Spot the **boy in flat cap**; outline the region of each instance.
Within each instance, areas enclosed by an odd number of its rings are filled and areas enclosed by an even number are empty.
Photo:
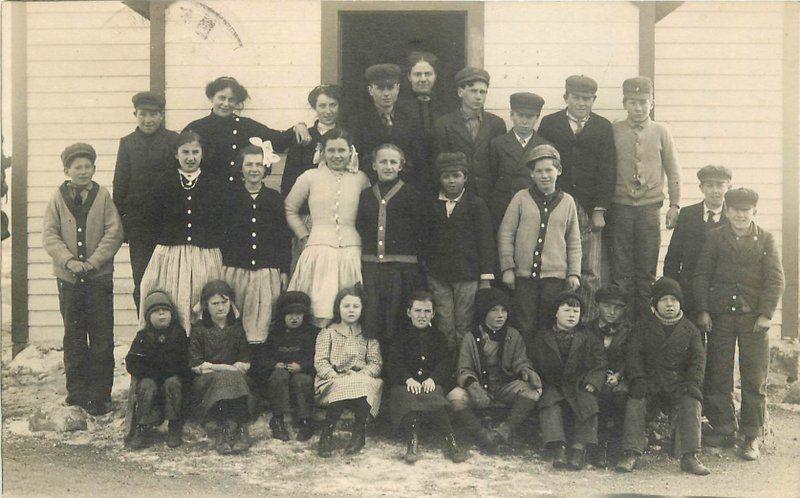
[[[681,457],[680,468],[685,472],[697,475],[707,475],[711,472],[697,459],[701,448],[701,436],[702,388],[705,364],[705,350],[700,331],[685,317],[682,309],[683,295],[680,285],[669,277],[662,277],[652,285],[651,313],[638,324],[628,348],[626,375],[630,386],[624,425],[623,448],[625,455],[615,468],[621,472],[632,472],[636,467],[638,458],[647,447],[646,424],[660,412],[669,416],[674,432],[672,454]]]
[[[478,288],[490,287],[496,263],[496,248],[490,213],[484,201],[465,188],[469,175],[466,156],[460,152],[439,154],[436,164],[439,175],[439,192],[434,196],[423,221],[426,232],[423,237],[426,242],[422,257],[430,288],[434,296],[436,311],[435,324],[446,337],[451,348],[457,348],[473,321],[475,294]]]
[[[492,188],[488,202],[493,218],[495,229],[497,229],[513,196],[519,191],[529,188],[533,185],[530,172],[523,162],[523,158],[528,151],[539,145],[549,143],[537,134],[535,127],[545,100],[536,94],[527,92],[520,92],[510,95],[510,118],[513,125],[510,131],[493,139],[490,144],[490,169]]]
[[[92,180],[95,170],[96,152],[90,144],[76,143],[65,148],[61,155],[65,175],[69,177],[52,195],[44,214],[42,239],[44,248],[53,260],[53,271],[57,279],[60,307],[65,329],[63,345],[68,405],[82,406],[92,415],[104,414],[110,410],[114,365],[113,349],[114,345],[113,259],[122,244],[123,236],[122,224],[109,192]]]
[[[613,225],[611,236],[611,267],[613,280],[630,294],[633,304],[632,311],[638,317],[649,315],[649,292],[651,283],[655,280],[661,240],[660,210],[665,200],[664,191],[665,177],[669,196],[669,210],[666,216],[666,229],[673,229],[677,219],[681,194],[681,173],[677,157],[677,150],[668,129],[662,124],[651,121],[650,114],[654,104],[652,80],[645,77],[636,77],[623,81],[623,104],[628,114],[627,119],[615,122],[613,128],[617,161],[616,185],[612,203],[611,216]]]
[[[140,284],[145,270],[156,245],[155,235],[152,231],[154,219],[158,214],[154,212],[155,208],[153,187],[160,184],[157,180],[162,175],[175,169],[175,153],[178,134],[164,127],[165,98],[160,94],[148,91],[135,94],[132,99],[137,126],[133,132],[120,139],[113,181],[113,199],[122,220],[125,233],[125,238],[129,245],[130,261],[134,283],[133,297],[138,314],[140,302]]]
[[[746,188],[730,189],[725,195],[725,210],[729,223],[709,233],[695,271],[694,285],[699,327],[707,334],[708,359],[705,388],[706,415],[714,430],[711,436],[714,443],[725,445],[732,444],[737,430],[744,436],[743,457],[747,460],[759,459],[759,438],[763,436],[766,413],[766,384],[769,360],[768,332],[772,318],[784,288],[784,276],[776,243],[772,235],[754,222],[758,195],[755,191]],[[741,379],[741,400],[740,423],[737,423],[733,401],[733,382],[734,354],[738,343]]]
[[[732,177],[731,171],[724,166],[706,165],[697,172],[697,177],[700,182],[700,189],[704,197],[703,201],[681,209],[664,261],[663,274],[679,282],[684,290],[685,303],[683,309],[688,318],[693,321],[697,319],[691,281],[708,232],[728,222],[724,210],[724,195],[729,190]]]
[[[586,316],[594,316],[594,293],[600,285],[602,245],[602,231],[606,224],[606,214],[610,208],[616,180],[616,155],[612,127],[609,120],[591,111],[596,100],[598,84],[592,78],[582,75],[572,75],[566,79],[564,99],[567,108],[542,118],[538,132],[539,136],[555,145],[561,155],[562,173],[558,181],[559,188],[573,196],[577,204],[581,232],[582,262],[581,274],[582,290],[587,308],[585,312]]]
[[[375,148],[387,142],[399,147],[407,157],[401,177],[407,182],[417,185],[421,183],[421,135],[415,125],[416,121],[412,113],[406,108],[397,105],[400,86],[401,68],[394,64],[377,64],[366,68],[365,77],[368,83],[367,90],[370,96],[372,105],[355,117],[350,126],[354,139],[354,144],[360,156],[360,166],[374,184],[377,177],[372,167]]]
[[[490,78],[485,70],[466,66],[455,75],[458,96],[461,100],[460,108],[440,117],[434,124],[435,147],[436,153],[449,152],[462,152],[466,156],[470,171],[469,188],[488,203],[492,185],[489,148],[492,139],[507,132],[504,120],[484,109]]]
[[[569,194],[557,189],[557,178],[561,170],[559,153],[552,145],[542,144],[528,151],[521,162],[528,169],[533,185],[527,189],[516,193],[507,208],[498,232],[498,247],[503,283],[513,291],[520,330],[529,345],[537,328],[545,325],[552,318],[549,314],[553,299],[566,288],[576,292],[580,285],[581,254],[579,225],[575,201]]]

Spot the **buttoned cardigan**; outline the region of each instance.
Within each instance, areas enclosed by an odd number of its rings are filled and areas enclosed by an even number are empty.
[[[399,180],[382,197],[379,186],[375,185],[362,191],[360,197],[356,225],[362,241],[362,260],[381,262],[405,262],[416,263],[422,251],[423,243],[424,224],[422,199],[414,187]]]
[[[157,244],[166,246],[191,245],[203,248],[219,248],[220,244],[223,212],[221,199],[225,196],[224,183],[217,177],[202,170],[193,187],[189,189],[183,188],[180,172],[176,171],[165,177],[157,192],[155,201],[160,217],[154,222],[153,229],[157,239]]]

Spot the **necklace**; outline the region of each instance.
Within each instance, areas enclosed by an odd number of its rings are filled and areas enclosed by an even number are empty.
[[[197,174],[193,174],[190,176],[185,174],[181,171],[179,171],[179,174],[182,188],[185,190],[189,190],[193,189],[196,184],[198,180],[200,175],[199,176],[200,171],[198,169]]]

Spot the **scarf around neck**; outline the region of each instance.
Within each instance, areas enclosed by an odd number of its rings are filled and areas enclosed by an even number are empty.
[[[668,326],[677,324],[684,316],[683,310],[680,310],[676,318],[672,319],[663,318],[654,307],[653,312],[654,314],[662,325]]]

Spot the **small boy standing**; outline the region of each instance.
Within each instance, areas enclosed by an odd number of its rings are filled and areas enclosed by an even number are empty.
[[[146,327],[138,332],[125,359],[126,368],[133,378],[131,384],[132,404],[129,403],[126,419],[131,430],[126,438],[127,446],[134,451],[149,446],[149,431],[168,419],[167,445],[174,448],[182,444],[182,424],[183,388],[190,377],[188,362],[188,337],[180,324],[169,296],[164,291],[154,290],[146,296],[144,302]]]
[[[496,137],[505,134],[507,130],[504,120],[496,115],[484,110],[490,79],[490,74],[481,68],[467,67],[457,72],[454,78],[461,103],[460,108],[438,118],[434,124],[435,149],[437,154],[461,152],[465,154],[470,172],[469,188],[472,192],[488,202],[492,185],[489,153],[491,140]]]
[[[681,457],[680,470],[697,475],[707,475],[711,472],[697,459],[701,448],[701,418],[702,388],[705,364],[705,350],[700,332],[684,315],[682,308],[683,294],[679,284],[668,277],[662,277],[652,285],[652,311],[646,319],[641,320],[629,346],[626,373],[630,387],[629,396],[626,408],[623,444],[624,456],[615,469],[621,472],[632,472],[636,467],[638,458],[648,445],[645,433],[646,423],[660,412],[667,414],[674,429],[672,454]]]
[[[114,346],[113,258],[121,246],[123,238],[122,224],[112,199],[107,190],[91,180],[95,172],[96,152],[90,144],[76,143],[65,148],[61,155],[65,174],[69,177],[52,196],[45,211],[43,223],[43,246],[53,260],[53,272],[57,279],[60,308],[65,328],[63,343],[68,405],[83,406],[91,415],[101,415],[110,411],[114,364],[113,350]]]
[[[606,467],[609,460],[616,461],[620,456],[628,387],[625,375],[628,345],[631,339],[631,326],[626,316],[627,300],[623,290],[613,284],[599,288],[595,295],[598,316],[587,324],[587,328],[602,343],[607,361],[606,381],[598,393],[599,412],[598,419],[598,446],[594,465],[602,468]]]
[[[577,209],[573,197],[555,187],[557,178],[561,171],[559,152],[551,145],[545,144],[537,146],[526,153],[523,163],[528,170],[533,184],[530,188],[516,193],[505,212],[498,234],[498,244],[503,283],[514,291],[515,304],[521,331],[528,345],[538,326],[542,325],[551,318],[546,316],[552,305],[553,299],[567,287],[574,292],[580,286],[581,244]]]
[[[568,468],[572,470],[584,469],[587,446],[597,443],[598,404],[596,394],[606,382],[606,361],[602,347],[596,337],[588,332],[581,322],[583,305],[581,297],[576,293],[568,291],[560,294],[553,302],[554,325],[536,334],[531,350],[534,366],[541,376],[544,388],[539,410],[543,441],[553,452],[553,467],[558,468]],[[570,449],[568,454],[567,443]]]
[[[704,200],[698,203],[681,209],[665,258],[663,270],[664,275],[678,281],[684,291],[685,303],[684,312],[690,320],[696,320],[696,309],[691,280],[708,234],[712,230],[728,222],[724,210],[724,195],[729,190],[732,177],[731,171],[723,166],[708,165],[700,169],[697,174]]]
[[[155,213],[154,188],[158,183],[157,179],[166,173],[174,171],[178,134],[163,127],[164,117],[165,99],[163,95],[148,91],[135,94],[132,99],[137,126],[134,131],[120,140],[113,180],[113,199],[123,223],[125,238],[129,245],[130,259],[134,284],[133,296],[138,316],[140,301],[140,283],[156,245],[156,234],[152,233],[154,218],[159,215]]]
[[[612,123],[617,161],[616,184],[611,211],[611,227],[612,280],[630,294],[633,304],[632,311],[638,319],[649,314],[649,289],[655,278],[658,261],[661,235],[659,213],[665,198],[663,191],[665,176],[667,185],[670,206],[666,216],[666,228],[673,229],[677,219],[681,194],[681,174],[675,145],[668,130],[663,124],[652,121],[650,115],[654,102],[652,81],[645,77],[636,77],[623,81],[623,104],[628,114],[627,119]]]
[[[512,130],[491,140],[490,148],[490,166],[492,190],[488,201],[495,228],[499,227],[507,207],[516,192],[532,187],[531,175],[523,160],[526,154],[536,146],[548,143],[537,134],[535,128],[545,101],[537,94],[526,92],[521,92],[510,95],[510,118],[513,124]]]
[[[766,384],[769,361],[769,347],[768,332],[772,317],[783,292],[785,281],[776,243],[772,235],[754,223],[758,196],[754,190],[738,187],[725,193],[725,208],[729,224],[709,234],[697,265],[694,282],[699,327],[708,335],[708,360],[705,389],[706,415],[714,430],[712,437],[722,445],[731,444],[738,428],[745,438],[742,457],[747,460],[756,460],[760,457],[759,440],[763,435],[766,416]],[[741,380],[741,399],[740,424],[737,423],[733,401],[733,381],[734,355],[738,343]]]
[[[434,323],[446,337],[451,348],[456,349],[473,321],[475,294],[479,286],[483,288],[490,286],[496,263],[496,248],[490,213],[484,201],[479,197],[465,188],[468,177],[467,158],[462,152],[440,154],[436,161],[439,178],[440,190],[433,204],[428,210],[427,221],[423,220],[427,230],[424,263],[427,268],[428,283],[433,294],[437,311]]]

